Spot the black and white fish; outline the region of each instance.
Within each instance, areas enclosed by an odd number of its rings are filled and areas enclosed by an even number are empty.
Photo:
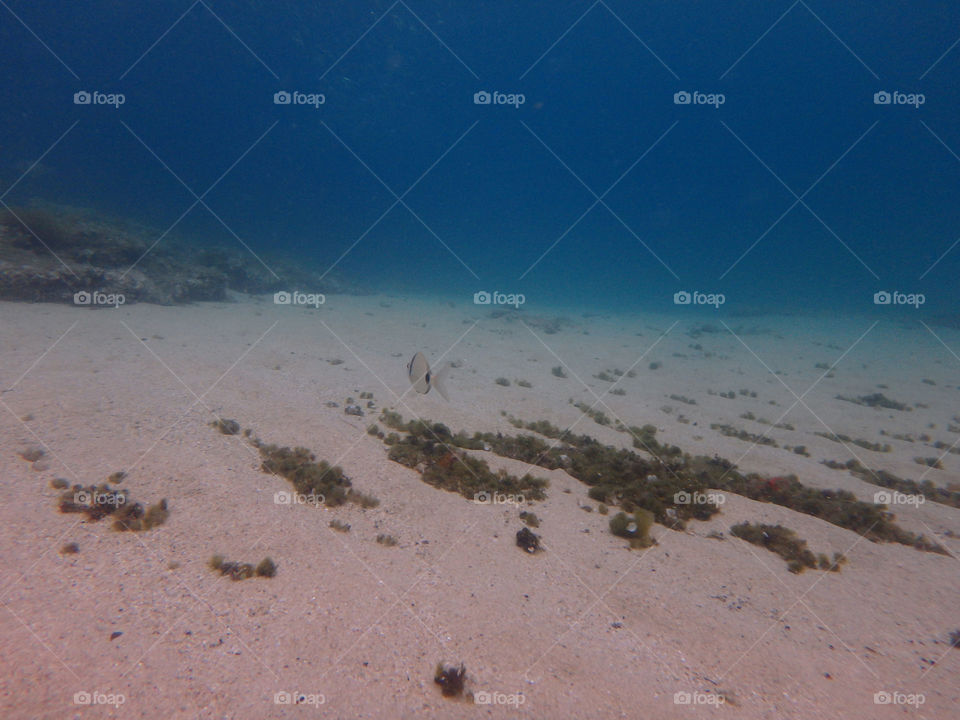
[[[421,352],[417,352],[407,365],[408,377],[415,391],[421,394],[426,394],[434,387],[444,400],[450,402],[443,384],[443,379],[450,365],[445,365],[436,374],[432,373],[427,359]]]

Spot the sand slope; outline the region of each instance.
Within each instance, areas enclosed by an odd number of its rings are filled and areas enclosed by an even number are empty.
[[[893,446],[888,454],[852,447],[864,464],[943,486],[960,479],[960,455],[945,454],[942,469],[928,470],[912,460],[945,452],[890,435],[921,435],[953,444],[960,436],[947,428],[960,410],[957,360],[924,328],[887,323],[868,331],[870,322],[758,317],[687,334],[708,320],[649,317],[581,317],[549,335],[532,312],[493,319],[485,308],[390,297],[330,297],[320,310],[273,305],[268,297],[176,308],[140,305],[104,310],[47,305],[3,304],[0,349],[2,440],[0,444],[0,633],[0,716],[12,718],[78,717],[187,718],[335,717],[380,718],[512,717],[651,718],[734,716],[744,718],[950,717],[960,697],[960,652],[946,645],[947,633],[959,627],[960,575],[957,559],[960,510],[932,503],[895,509],[901,525],[945,544],[954,558],[866,541],[849,531],[784,508],[729,495],[721,513],[680,533],[655,525],[656,546],[638,552],[610,534],[585,486],[561,471],[535,471],[552,480],[546,501],[533,504],[546,552],[531,556],[516,548],[517,507],[476,504],[424,484],[415,472],[387,460],[384,445],[364,432],[379,412],[360,418],[343,414],[345,398],[370,390],[377,405],[470,430],[515,432],[500,411],[528,420],[544,418],[619,445],[630,439],[581,415],[568,399],[592,402],[612,384],[592,377],[604,370],[634,370],[597,407],[628,425],[655,424],[662,439],[695,453],[718,454],[753,472],[796,475],[814,487],[844,488],[869,501],[879,489],[820,462],[850,459],[851,449],[812,433],[828,430]],[[357,488],[381,499],[375,509],[277,505],[273,496],[289,484],[260,470],[260,457],[242,436],[225,436],[208,426],[217,416],[235,419],[267,442],[302,446],[343,467]],[[124,533],[56,511],[55,477],[78,483],[100,482],[117,469],[129,472],[122,485],[145,504],[167,497],[172,512],[166,525],[144,533]],[[818,552],[843,552],[850,560],[841,572],[790,574],[778,556],[729,536],[729,526],[742,521],[785,524]],[[409,393],[404,368],[414,350],[460,362],[448,382],[452,401]],[[445,699],[431,680],[437,661],[466,663],[469,691],[524,695],[520,708]],[[276,578],[232,582],[206,567],[212,554],[253,563],[268,555],[280,565]],[[709,426],[725,422],[758,434],[767,426],[740,417],[746,414],[795,428],[770,431],[780,445],[804,445],[810,457],[723,436]],[[905,413],[859,406],[834,398],[874,393],[881,383],[887,396],[921,407]],[[874,704],[880,691],[924,694],[921,708]],[[75,705],[78,691],[125,696],[121,707]],[[274,703],[282,691],[323,697],[318,710]],[[28,446],[47,452],[35,465],[18,456]],[[532,389],[494,384],[500,376],[532,382]],[[693,693],[704,705],[676,705],[675,693]],[[490,457],[491,465],[523,473],[523,464]],[[960,349],[958,332],[937,331],[946,345]],[[349,534],[329,529],[331,518],[351,524]],[[396,548],[375,543],[380,533],[397,537]],[[814,365],[840,360],[831,378]],[[78,542],[79,554],[59,554],[66,542]],[[550,372],[563,363],[566,380]],[[719,692],[730,706],[713,706]]]

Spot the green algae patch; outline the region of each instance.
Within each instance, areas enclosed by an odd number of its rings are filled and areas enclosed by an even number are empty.
[[[807,547],[807,542],[799,538],[793,530],[779,525],[753,524],[746,522],[732,526],[731,534],[752,544],[764,547],[787,561],[790,572],[799,573],[805,569],[817,567],[817,558]]]
[[[846,462],[824,460],[823,464],[833,469],[846,469],[854,476],[864,481],[881,487],[888,488],[907,495],[922,496],[927,500],[954,507],[960,508],[960,492],[946,488],[938,487],[929,480],[916,481],[902,478],[888,471],[881,469],[871,469],[864,466],[854,458]]]
[[[880,505],[860,501],[851,493],[841,490],[820,490],[803,485],[795,476],[765,477],[755,473],[742,474],[732,462],[718,456],[689,455],[676,446],[660,442],[656,436],[657,428],[649,424],[640,427],[619,425],[617,429],[632,436],[632,446],[645,454],[604,444],[586,435],[577,435],[543,420],[524,421],[508,416],[508,420],[517,428],[530,430],[553,441],[548,443],[535,435],[506,436],[498,433],[476,433],[469,437],[463,432],[448,436],[454,444],[465,440],[472,447],[479,445],[495,453],[549,469],[562,468],[570,475],[590,486],[588,496],[607,505],[616,505],[629,514],[641,509],[651,512],[656,522],[674,529],[684,529],[688,520],[707,520],[720,510],[709,488],[732,493],[757,501],[774,503],[853,531],[875,542],[897,542],[923,551],[948,554],[942,546],[897,525],[893,514]],[[391,419],[399,422],[399,415],[393,413]]]
[[[329,507],[336,507],[348,502],[355,503],[366,509],[379,506],[379,499],[353,489],[351,480],[339,466],[332,466],[324,460],[317,460],[316,456],[306,448],[297,446],[293,448],[263,443],[258,439],[253,441],[254,446],[258,448],[262,459],[261,469],[265,472],[276,474],[290,481],[297,493],[307,496],[322,497],[322,503]]]
[[[305,495],[322,496],[324,504],[331,507],[341,505],[346,502],[347,492],[352,483],[339,466],[332,466],[323,460],[317,461],[316,456],[305,447],[283,447],[272,444],[256,444],[262,459],[261,469],[265,472],[276,474],[290,481],[298,493]]]
[[[277,571],[277,564],[268,556],[255,566],[251,564],[225,560],[221,555],[214,555],[208,562],[208,566],[213,570],[235,581],[239,581],[255,577],[266,577],[271,578],[275,576]]]
[[[66,490],[59,495],[58,507],[61,513],[83,513],[89,521],[95,522],[109,516],[113,518],[113,529],[120,531],[146,531],[165,523],[170,514],[166,498],[146,508],[138,502],[133,502],[125,489],[114,489],[105,484],[85,486],[77,484],[71,489]]]
[[[392,429],[407,433],[389,446],[388,459],[418,471],[425,482],[435,487],[457,493],[469,499],[481,500],[493,493],[521,497],[525,500],[543,500],[548,480],[527,474],[519,478],[502,470],[494,472],[485,460],[470,455],[465,449],[486,449],[490,445],[484,443],[483,436],[476,434],[472,438],[463,433],[455,435],[443,424],[420,420],[404,423],[397,413],[386,411],[380,420]]]
[[[639,509],[631,516],[624,512],[620,512],[610,518],[609,529],[612,534],[629,540],[631,548],[640,549],[656,544],[656,541],[648,534],[654,522],[653,514],[647,510]]]

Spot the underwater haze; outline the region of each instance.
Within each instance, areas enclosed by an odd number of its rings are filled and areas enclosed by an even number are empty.
[[[12,2],[1,24],[3,188],[41,160],[2,200],[9,205],[40,196],[134,218],[188,238],[193,244],[245,242],[256,254],[275,249],[325,271],[333,266],[374,289],[465,297],[479,290],[524,293],[528,306],[671,310],[675,292],[723,293],[726,313],[763,311],[875,313],[874,292],[923,293],[927,314],[955,312],[960,254],[949,251],[960,235],[959,53],[953,48],[960,10],[956,3],[585,2],[113,3]],[[75,92],[123,94],[123,105],[74,105]],[[302,93],[289,104],[275,104],[277,92]],[[890,104],[877,104],[876,93],[890,93]]]

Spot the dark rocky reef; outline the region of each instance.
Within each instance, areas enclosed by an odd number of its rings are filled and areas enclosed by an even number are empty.
[[[125,304],[144,302],[168,305],[199,301],[229,301],[229,291],[258,294],[297,289],[326,293],[356,293],[359,289],[328,275],[321,283],[319,270],[313,272],[291,259],[262,256],[264,263],[241,246],[213,247],[172,235],[163,237],[163,231],[121,218],[110,217],[82,208],[36,203],[0,211],[0,300],[73,303],[75,292],[122,294]]]

